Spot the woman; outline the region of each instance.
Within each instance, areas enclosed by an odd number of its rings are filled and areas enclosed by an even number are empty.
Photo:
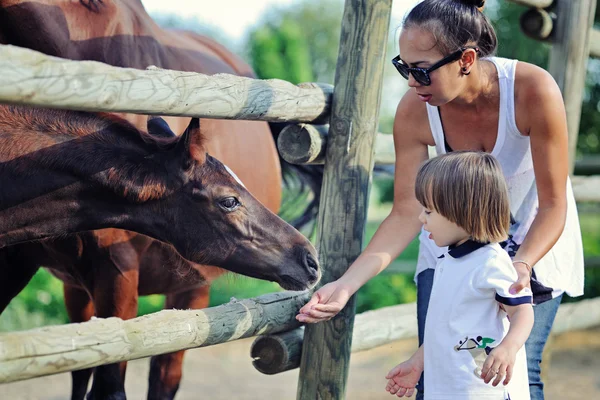
[[[421,342],[437,257],[444,253],[423,231],[419,219],[420,207],[414,195],[415,176],[420,164],[428,158],[427,146],[435,146],[439,154],[460,150],[476,150],[489,152],[499,160],[508,184],[512,218],[509,239],[502,245],[511,257],[519,278],[511,288],[516,293],[530,285],[534,295],[535,324],[526,345],[531,399],[544,399],[540,371],[542,352],[563,294],[578,296],[583,293],[583,255],[577,212],[568,174],[568,153],[566,115],[560,91],[552,77],[544,70],[528,63],[492,57],[498,44],[494,30],[482,11],[485,0],[423,0],[407,16],[399,39],[401,54],[392,61],[411,88],[399,103],[395,117],[394,132],[397,171],[404,172],[395,176],[394,203],[391,213],[381,224],[371,242],[341,278],[322,287],[300,311],[297,320],[311,323],[330,319],[344,307],[349,297],[399,255],[420,231],[420,248],[416,275],[419,336]],[[420,383],[418,398],[426,390]]]

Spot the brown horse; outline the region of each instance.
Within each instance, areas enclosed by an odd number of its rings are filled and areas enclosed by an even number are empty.
[[[137,257],[161,258],[152,255],[152,242],[142,236],[123,233],[119,239],[115,231],[103,244],[101,234],[97,232],[86,242],[84,234],[53,242],[26,243],[33,240],[111,226],[136,231],[174,245],[180,254],[200,264],[215,265],[250,276],[276,281],[284,288],[295,290],[307,288],[319,278],[314,249],[302,235],[259,203],[220,162],[205,153],[197,119],[193,119],[185,133],[179,138],[159,138],[141,132],[124,120],[104,115],[0,106],[0,202],[0,248],[4,248],[0,257],[1,271],[11,279],[1,279],[0,293],[14,294],[15,282],[27,282],[31,273],[23,280],[23,271],[34,271],[41,263],[54,266],[57,262],[81,283],[93,281],[93,269],[87,268],[87,277],[71,266],[89,250],[98,253],[107,244],[115,249],[122,245],[130,246],[130,252],[108,252],[109,260],[124,274]],[[106,381],[114,383],[122,379],[113,377],[96,382],[101,398],[121,398]],[[176,252],[163,245],[154,250],[168,255],[160,259],[171,261]],[[27,268],[27,257],[35,259]],[[113,296],[124,292],[113,289]],[[61,261],[60,254],[70,255]]]
[[[208,74],[223,72],[249,76],[253,76],[251,69],[237,57],[210,39],[187,32],[163,30],[154,23],[138,0],[114,1],[110,0],[92,1],[39,0],[35,1],[0,0],[0,41],[34,49],[52,55],[79,60],[95,60],[119,66],[142,68],[153,65],[165,68],[200,72]],[[258,122],[206,120],[202,122],[209,152],[225,162],[239,175],[250,191],[272,211],[278,211],[281,197],[281,169],[272,138],[266,124]],[[172,398],[179,384],[183,352],[152,358],[149,397]],[[198,308],[208,305],[208,286],[199,287],[188,280],[189,290],[179,291],[181,278],[167,279],[163,277],[161,282],[171,282],[172,286],[164,285],[162,291],[167,294],[166,307]],[[295,167],[282,163],[284,170],[295,168],[302,184],[307,183],[314,192],[313,201],[295,223],[297,227],[313,219],[317,209],[322,167]],[[131,287],[115,281],[125,279],[123,275],[115,275],[110,278],[96,279],[96,286],[106,285],[105,291],[118,288],[129,296],[114,294],[115,305],[100,308],[125,310],[127,305],[137,303],[135,291],[124,289]],[[83,320],[93,315],[94,310],[86,306],[91,300],[84,294],[71,294],[77,290],[68,284],[64,289],[67,306],[74,321]],[[149,277],[164,272],[161,262],[150,262],[152,269],[140,265],[139,293],[152,291]],[[145,118],[141,116],[127,115],[125,117],[141,129],[145,123]],[[170,124],[180,130],[187,124],[187,119],[169,118]],[[104,246],[109,246],[113,233],[99,233]],[[74,375],[74,387],[87,386],[87,376],[84,383]],[[203,270],[205,284],[211,281],[210,276]],[[133,278],[127,277],[127,283],[134,287]],[[115,315],[125,317],[130,314],[124,313]],[[74,299],[80,299],[80,307]]]
[[[166,308],[186,308],[190,304],[208,299],[207,295],[188,299],[180,294],[194,294],[198,291],[208,292],[208,284],[222,272],[219,268],[200,265],[185,260],[169,246],[146,236],[118,229],[104,229],[71,235],[64,238],[50,239],[39,242],[29,242],[8,247],[0,251],[0,258],[2,263],[19,267],[18,271],[7,269],[10,276],[0,270],[0,313],[8,303],[27,283],[40,266],[44,266],[54,275],[64,282],[65,303],[72,322],[84,322],[95,316],[104,318],[114,316],[127,320],[137,315],[137,294],[144,295],[162,293],[169,294]],[[89,398],[124,398],[124,382],[126,363],[98,366],[94,373],[94,379]],[[174,396],[181,377],[181,359],[183,351],[172,355],[158,356],[177,361],[176,368],[170,368],[170,363],[159,362],[160,358],[152,357],[151,369],[162,368],[152,374],[162,378],[155,382],[150,381],[149,398],[162,398]],[[84,399],[92,369],[73,371],[72,399]],[[183,306],[172,301],[183,301]],[[208,304],[197,304],[200,309]]]

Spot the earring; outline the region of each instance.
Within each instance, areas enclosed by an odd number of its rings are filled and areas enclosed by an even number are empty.
[[[466,70],[468,69],[465,67],[463,67],[462,70],[463,75],[469,75],[470,73],[471,72]]]

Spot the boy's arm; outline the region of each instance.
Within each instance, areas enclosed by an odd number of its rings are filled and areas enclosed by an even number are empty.
[[[534,320],[533,308],[531,304],[520,304],[522,305],[513,306],[503,305],[504,308],[508,315],[510,325],[509,330],[505,338],[502,340],[501,344],[508,346],[514,347],[516,352],[522,347],[529,336],[533,326]]]
[[[508,384],[512,377],[513,368],[518,350],[524,345],[533,327],[534,317],[532,305],[528,303],[524,303],[516,306],[502,305],[509,317],[510,325],[509,330],[506,336],[502,341],[488,356],[482,368],[481,378],[488,384],[495,377],[493,386],[498,386],[505,374],[504,385]]]
[[[396,366],[386,375],[386,379],[388,379],[386,389],[390,394],[394,394],[398,397],[402,397],[404,396],[411,397],[414,392],[417,383],[424,368],[424,356],[423,345],[422,344],[410,359]]]

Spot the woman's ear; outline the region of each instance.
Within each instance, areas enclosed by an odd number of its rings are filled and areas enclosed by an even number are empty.
[[[463,74],[468,75],[473,67],[474,63],[477,58],[477,51],[472,48],[467,48],[463,53],[461,58],[459,61],[461,70]]]

